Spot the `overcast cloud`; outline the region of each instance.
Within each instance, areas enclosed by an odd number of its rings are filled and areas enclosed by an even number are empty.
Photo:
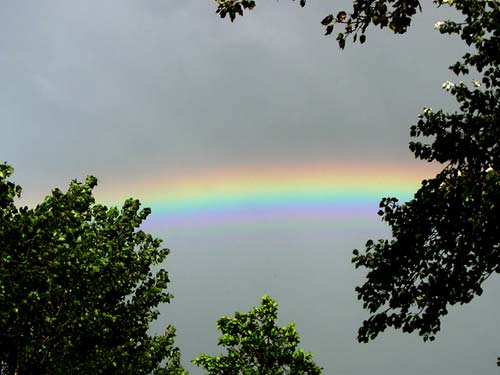
[[[15,180],[24,187],[26,201],[34,203],[56,186],[65,187],[71,179],[95,174],[107,189],[124,180],[214,168],[325,161],[397,160],[411,164],[413,158],[408,150],[409,128],[423,106],[450,108],[454,104],[439,86],[452,77],[446,68],[462,53],[462,44],[438,34],[431,26],[443,17],[428,3],[409,34],[397,37],[373,30],[364,46],[347,46],[345,51],[339,51],[333,38],[323,37],[322,16],[339,9],[337,3],[311,0],[303,10],[297,2],[260,0],[256,9],[233,24],[217,17],[211,0],[113,0],[105,1],[29,0],[4,2],[0,16],[0,90],[1,158],[16,167]],[[295,320],[305,349],[313,352],[326,374],[496,374],[495,359],[500,350],[498,343],[498,279],[491,280],[484,297],[468,306],[452,310],[436,343],[422,343],[419,337],[390,332],[368,346],[355,343],[354,336],[364,315],[352,290],[363,278],[350,264],[350,249],[363,246],[367,238],[387,235],[387,230],[374,214],[373,219],[350,224],[341,220],[268,223],[157,232],[173,251],[167,266],[176,298],[166,309],[159,324],[172,323],[178,328],[178,340],[185,364],[201,351],[216,352],[215,319],[236,310],[247,310],[258,303],[264,292],[278,300],[284,323]]]

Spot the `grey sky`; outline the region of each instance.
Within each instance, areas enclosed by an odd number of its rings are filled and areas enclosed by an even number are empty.
[[[232,24],[217,19],[212,1],[187,1],[167,6],[159,1],[94,3],[90,2],[34,1],[8,4],[3,14],[2,55],[2,115],[7,131],[32,146],[20,152],[16,142],[9,142],[4,152],[15,157],[19,174],[29,166],[44,180],[46,163],[57,166],[63,182],[77,174],[93,173],[103,177],[116,173],[144,173],[145,160],[148,168],[170,170],[190,166],[274,160],[332,159],[342,157],[363,159],[366,154],[380,158],[411,157],[407,151],[408,128],[423,105],[447,99],[438,87],[447,76],[449,57],[442,54],[442,40],[429,38],[433,19],[419,20],[423,27],[403,39],[373,34],[365,48],[353,47],[341,53],[331,38],[324,38],[318,20],[323,13],[313,2],[305,10],[289,1],[262,3],[252,15]],[[61,155],[71,155],[61,164]],[[53,176],[44,183],[53,186]]]
[[[23,186],[27,201],[37,201],[54,186],[65,187],[70,179],[93,174],[108,188],[132,177],[139,180],[155,174],[172,175],[181,171],[232,166],[330,160],[399,160],[413,162],[407,147],[410,126],[423,106],[449,107],[453,104],[440,85],[452,77],[446,69],[462,52],[462,44],[438,34],[431,26],[443,17],[428,3],[409,34],[397,37],[373,30],[364,46],[347,46],[345,51],[339,51],[333,38],[323,37],[322,16],[339,9],[338,4],[310,0],[303,10],[294,1],[260,1],[256,9],[233,24],[217,17],[211,0],[127,0],[93,1],[36,0],[4,3],[0,15],[0,90],[1,158],[16,167],[15,180]],[[370,238],[388,234],[375,215],[372,222],[360,222],[358,228],[343,227],[341,222],[281,223],[235,227],[157,232],[173,251],[167,267],[171,272],[175,299],[162,318],[176,325],[185,363],[201,351],[216,352],[215,319],[236,310],[247,310],[259,303],[260,294],[268,293],[279,302],[284,323],[295,320],[306,350],[313,351],[327,374],[471,374],[496,374],[495,359],[500,350],[498,343],[498,280],[492,280],[485,296],[471,305],[452,311],[436,344],[423,344],[418,337],[389,333],[370,345],[356,344],[353,336],[364,315],[352,292],[362,275],[350,266],[350,251]]]

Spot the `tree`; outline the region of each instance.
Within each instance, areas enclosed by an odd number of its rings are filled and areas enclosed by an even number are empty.
[[[13,200],[20,196],[21,188],[7,179],[14,170],[8,165],[0,163],[0,375],[86,374],[182,374],[178,350],[173,344],[175,333],[173,326],[168,326],[164,335],[152,336],[148,333],[149,324],[158,316],[157,305],[171,301],[171,295],[165,291],[169,279],[166,271],[162,269],[154,271],[153,267],[163,262],[169,250],[160,247],[161,241],[138,229],[151,211],[146,208],[141,210],[139,201],[128,199],[121,209],[109,208],[95,203],[92,192],[98,181],[93,177],[88,177],[84,183],[72,182],[65,193],[57,189],[35,208],[17,208]]]
[[[440,318],[447,314],[449,305],[469,303],[475,295],[481,295],[483,282],[494,273],[500,273],[500,55],[500,5],[497,1],[439,0],[437,6],[448,5],[456,8],[462,18],[460,22],[449,20],[437,23],[435,27],[439,32],[458,35],[472,50],[449,68],[457,75],[468,75],[472,84],[444,82],[443,88],[452,94],[459,105],[459,110],[453,113],[424,109],[417,124],[411,127],[411,137],[430,137],[432,141],[426,145],[419,141],[410,142],[410,148],[416,157],[429,162],[438,161],[445,166],[435,178],[424,181],[412,200],[400,205],[395,197],[381,200],[379,213],[392,229],[393,240],[367,241],[365,254],[355,251],[353,261],[356,267],[368,268],[367,281],[355,290],[371,315],[359,330],[358,339],[364,343],[389,327],[399,328],[406,332],[417,331],[425,339],[433,340],[440,327]],[[352,19],[352,33],[359,29],[363,34],[370,23],[390,28],[397,33],[404,33],[410,24],[411,17],[420,6],[419,1],[398,2],[392,10],[378,8],[380,2],[363,1],[356,4]]]
[[[367,269],[367,281],[355,290],[370,315],[359,330],[358,340],[366,343],[390,326],[408,332],[416,331],[426,340],[433,340],[440,327],[440,318],[447,314],[449,305],[469,303],[474,297],[482,293],[482,285],[489,276],[500,271],[500,3],[496,0],[434,0],[435,5],[455,8],[458,21],[448,20],[436,23],[434,27],[441,33],[458,36],[465,42],[468,52],[449,68],[457,75],[467,76],[472,84],[445,82],[442,87],[455,97],[460,109],[452,113],[425,108],[410,133],[415,140],[409,144],[415,157],[430,162],[436,161],[443,164],[443,170],[434,178],[424,181],[412,200],[401,205],[396,198],[385,198],[381,201],[379,213],[392,229],[392,240],[367,241],[364,254],[354,249],[353,264]],[[355,42],[365,43],[368,27],[375,26],[400,34],[408,31],[412,18],[421,7],[419,0],[355,0],[351,11],[341,11],[323,18],[322,23],[330,35],[338,24],[344,28],[336,36],[340,48],[344,48],[349,37]],[[217,0],[218,12],[222,17],[229,12],[232,20],[246,8],[251,9],[256,6],[254,1],[236,0]],[[431,140],[422,144],[421,136]]]
[[[267,296],[263,296],[261,306],[253,308],[249,313],[235,313],[235,318],[223,317],[218,320],[217,327],[222,333],[218,344],[227,348],[227,354],[213,357],[206,354],[202,354],[192,361],[195,365],[204,367],[208,374],[213,375],[241,374],[250,375],[321,375],[321,370],[312,360],[312,354],[305,352],[301,349],[297,350],[300,339],[293,322],[283,327],[276,326],[278,311],[278,304]]]

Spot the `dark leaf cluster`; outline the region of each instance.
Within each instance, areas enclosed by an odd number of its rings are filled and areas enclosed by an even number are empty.
[[[242,16],[245,9],[252,10],[256,6],[256,2],[253,0],[215,0],[217,6],[216,13],[220,15],[221,18],[225,18],[228,14],[232,23],[237,15]],[[306,5],[306,0],[298,0],[302,8]]]
[[[232,23],[235,19],[237,15],[243,16],[243,10],[246,9],[252,10],[256,5],[254,0],[216,0],[217,6],[216,13],[220,15],[221,18],[225,18],[228,14]]]

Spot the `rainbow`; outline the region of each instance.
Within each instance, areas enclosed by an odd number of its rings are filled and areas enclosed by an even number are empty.
[[[394,196],[403,201],[409,200],[420,185],[421,180],[435,174],[437,168],[421,162],[410,163],[376,162],[359,164],[358,163],[314,163],[298,165],[262,166],[202,170],[162,176],[154,176],[141,181],[122,181],[117,184],[122,189],[111,191],[110,187],[104,186],[99,192],[98,198],[109,204],[117,204],[130,196],[140,199],[144,206],[151,207],[153,212],[149,220],[153,222],[153,226],[171,226],[215,223],[298,218],[322,218],[328,216],[355,217],[373,215],[377,212],[378,203],[382,197]]]

